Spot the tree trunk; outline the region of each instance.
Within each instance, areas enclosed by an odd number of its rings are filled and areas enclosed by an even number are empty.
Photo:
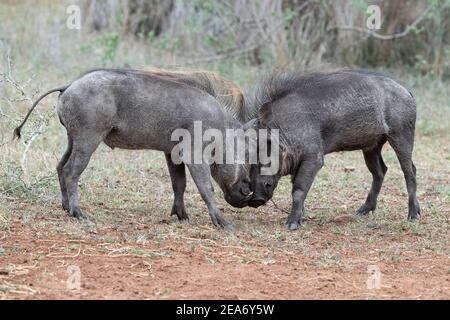
[[[174,0],[166,0],[162,1],[154,0],[91,0],[84,2],[83,8],[86,18],[85,26],[91,31],[116,30],[132,34],[138,37],[145,37],[152,31],[156,37],[162,32],[174,5]]]

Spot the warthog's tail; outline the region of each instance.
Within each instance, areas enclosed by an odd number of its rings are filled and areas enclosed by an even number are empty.
[[[21,130],[24,125],[32,112],[41,100],[48,95],[55,92],[63,92],[69,87],[67,86],[63,86],[65,87],[61,87],[53,89],[49,91],[48,91],[39,97],[34,103],[28,112],[26,116],[20,125],[14,129],[14,138],[20,139],[21,135]]]

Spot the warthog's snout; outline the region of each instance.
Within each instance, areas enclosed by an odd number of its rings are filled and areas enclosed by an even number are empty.
[[[248,204],[250,207],[257,208],[265,204],[268,200],[261,198],[257,198],[255,199],[251,199]]]
[[[248,206],[255,208],[259,207],[267,203],[272,197],[275,189],[277,185],[279,179],[279,175],[272,175],[274,176],[260,174],[260,166],[254,165],[251,169],[251,175],[253,196],[248,202]]]
[[[225,193],[224,197],[227,202],[228,203],[234,207],[241,208],[248,206],[249,200],[250,202],[254,194],[250,187],[250,182],[240,182],[234,186],[229,191]]]

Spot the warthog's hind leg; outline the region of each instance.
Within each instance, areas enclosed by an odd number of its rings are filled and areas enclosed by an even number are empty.
[[[170,154],[165,154],[167,164],[171,180],[172,186],[174,193],[174,200],[172,208],[171,215],[177,215],[179,220],[188,220],[188,216],[185,210],[184,199],[184,194],[186,186],[186,179],[185,164],[183,163],[177,165],[172,162]]]
[[[364,204],[358,209],[357,214],[360,215],[365,215],[372,211],[376,209],[378,195],[379,195],[387,169],[382,157],[381,152],[386,139],[383,139],[374,149],[367,151],[363,151],[364,158],[366,163],[367,167],[371,173],[373,178],[371,188]]]
[[[103,135],[100,134],[91,130],[79,130],[82,132],[77,135],[73,135],[73,150],[62,171],[65,179],[69,200],[69,213],[78,219],[85,218],[79,206],[79,200],[77,188],[79,179],[82,173],[86,168],[93,153],[97,148],[103,139]]]
[[[293,199],[293,203],[292,210],[287,219],[286,225],[289,230],[295,230],[299,228],[304,211],[304,203],[305,199],[318,171],[322,168],[323,164],[323,155],[314,155],[307,158],[302,161],[295,175],[292,180],[293,186],[292,195]]]
[[[207,206],[209,214],[214,225],[229,229],[233,229],[232,225],[227,222],[222,216],[216,204],[212,190],[211,178],[211,174],[209,165],[205,163],[201,164],[193,164],[187,165],[193,179],[201,195]]]
[[[57,170],[60,187],[62,199],[62,206],[65,211],[69,212],[70,208],[69,207],[69,199],[67,191],[65,178],[63,172],[63,168],[67,162],[72,152],[73,146],[73,140],[68,134],[68,145],[66,150],[57,166]]]
[[[408,195],[408,205],[409,209],[408,214],[408,220],[412,220],[416,219],[419,214],[420,216],[420,207],[417,199],[416,192],[417,187],[416,178],[416,168],[412,160],[412,155],[414,139],[414,131],[405,130],[397,135],[388,137],[389,142],[395,151],[405,178]]]

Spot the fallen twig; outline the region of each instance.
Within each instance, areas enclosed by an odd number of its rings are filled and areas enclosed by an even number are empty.
[[[74,255],[61,254],[56,252],[57,253],[50,253],[46,255],[47,257],[58,258],[75,258],[79,256],[81,252],[81,246],[78,248],[78,252]]]
[[[4,283],[6,284],[0,285],[0,292],[8,293],[23,294],[30,294],[32,295],[38,293],[38,291],[30,287],[25,285],[14,284],[8,283]]]

